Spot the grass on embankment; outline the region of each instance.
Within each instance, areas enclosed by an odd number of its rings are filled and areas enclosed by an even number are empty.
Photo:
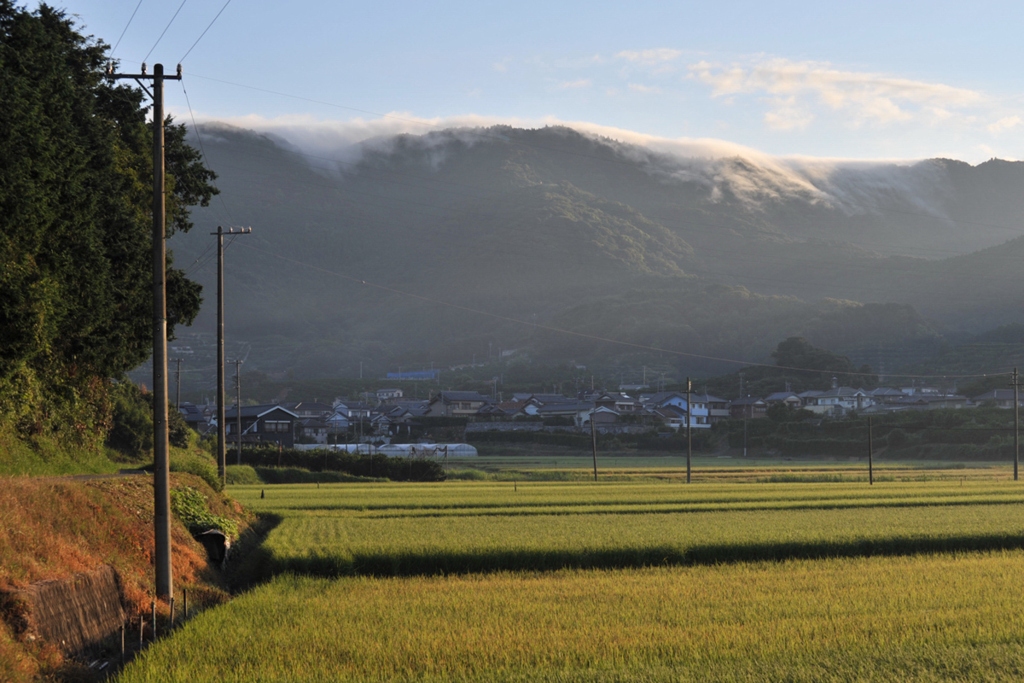
[[[55,438],[45,437],[22,438],[11,433],[9,429],[0,423],[0,475],[57,476],[72,474],[91,474],[115,472],[127,465],[117,462],[118,454],[110,449],[95,449],[84,446],[69,446],[59,443]]]
[[[650,681],[866,681],[1011,680],[1024,671],[1024,603],[1018,599],[1019,578],[1024,572],[1024,551],[990,553],[776,562],[679,568],[513,573],[444,577],[327,580],[284,576],[198,618],[172,638],[150,649],[121,675],[120,683],[246,681]]]
[[[25,681],[51,673],[64,665],[54,649],[13,629],[16,606],[4,597],[37,581],[65,578],[107,564],[114,566],[120,576],[128,615],[147,613],[155,590],[151,555],[153,547],[153,489],[151,477],[135,476],[85,481],[16,477],[0,477],[0,662],[0,680]],[[227,596],[208,566],[205,552],[178,521],[172,521],[172,560],[176,591],[188,589],[190,608],[223,602]],[[244,520],[241,507],[210,489],[202,479],[190,474],[172,474],[172,489],[187,486],[201,492],[213,514]],[[168,605],[160,605],[159,612],[166,614]]]

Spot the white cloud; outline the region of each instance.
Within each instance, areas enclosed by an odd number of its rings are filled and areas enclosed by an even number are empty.
[[[772,155],[739,144],[712,138],[664,138],[584,121],[567,121],[552,117],[528,119],[471,115],[429,119],[396,112],[374,120],[356,119],[345,121],[315,120],[307,116],[284,116],[270,119],[254,116],[223,120],[204,119],[207,124],[230,124],[268,134],[306,155],[310,164],[334,173],[359,160],[369,150],[388,151],[396,135],[412,134],[435,168],[446,161],[450,142],[457,139],[468,145],[506,139],[502,130],[485,130],[497,124],[527,129],[561,125],[615,146],[624,157],[639,162],[651,174],[668,182],[696,183],[713,199],[728,193],[756,207],[782,197],[801,198],[806,202],[827,204],[852,213],[870,210],[881,194],[896,192],[913,206],[942,215],[940,196],[935,194],[942,178],[931,178],[928,173],[940,173],[938,166],[907,174],[913,160],[856,160]],[[789,120],[779,119],[777,125],[801,126],[799,111]],[[205,128],[209,145],[219,139],[215,128]]]
[[[664,48],[636,51],[622,51],[616,54],[616,58],[625,60],[634,63],[647,66],[651,66],[673,61],[679,58],[683,53],[681,50]]]
[[[770,129],[787,131],[806,128],[815,119],[814,115],[799,104],[794,96],[786,98],[772,98],[771,108],[764,116],[764,121]]]
[[[1003,118],[987,126],[987,130],[993,134],[998,134],[1024,124],[1024,120],[1019,117],[1014,115]]]
[[[647,86],[642,84],[628,83],[628,89],[632,91],[647,94],[659,94],[663,92],[661,88],[653,86]]]
[[[770,58],[744,64],[724,65],[703,61],[687,66],[692,77],[712,87],[712,97],[723,97],[747,94],[767,94],[770,110],[765,118],[767,124],[776,128],[791,129],[807,125],[812,107],[817,106],[844,114],[854,126],[866,123],[887,124],[915,120],[934,121],[951,118],[953,112],[983,105],[986,98],[977,91],[936,83],[931,83],[867,72],[842,71],[825,62],[802,61],[798,62],[780,58]]]
[[[559,89],[579,89],[588,88],[592,85],[592,81],[589,79],[580,79],[575,81],[562,82],[556,87]]]

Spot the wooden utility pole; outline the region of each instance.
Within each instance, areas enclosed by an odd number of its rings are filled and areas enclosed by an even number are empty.
[[[596,424],[595,420],[596,410],[596,404],[590,413],[590,418],[592,437],[593,466],[594,470],[594,477],[595,483],[598,479],[597,460],[596,429]]]
[[[181,68],[178,64],[176,76],[165,76],[163,64],[157,63],[152,75],[148,75],[144,63],[139,74],[114,74],[112,68],[108,74],[111,79],[132,78],[142,86],[142,80],[152,80],[153,120],[152,148],[153,162],[152,248],[153,342],[154,450],[154,546],[155,588],[158,596],[167,600],[173,596],[170,521],[167,362],[166,266],[165,187],[165,154],[163,88],[163,80],[181,80]]]
[[[1018,369],[1015,367],[1012,374],[1012,384],[1014,392],[1014,481],[1018,481],[1019,457],[1019,378]]]
[[[686,482],[691,484],[691,466],[692,444],[692,422],[693,418],[691,396],[692,386],[690,378],[688,376],[686,381],[687,387],[687,465]]]
[[[234,363],[236,366],[236,420],[237,442],[237,464],[241,466],[242,440],[242,425],[240,395],[241,394],[240,367],[244,361],[235,359]]]
[[[237,231],[231,227],[226,233],[219,225],[217,231],[210,234],[217,237],[217,399],[217,458],[218,474],[221,479],[222,485],[226,485],[226,428],[224,402],[225,398],[224,316],[223,276],[224,270],[224,243],[223,239],[224,235],[230,235],[251,234],[251,228],[242,228]]]
[[[869,485],[873,485],[873,445],[872,422],[871,416],[868,416],[867,420],[868,434],[868,454],[869,476]]]
[[[180,411],[180,386],[181,364],[184,360],[180,358],[170,359],[176,363],[176,409]]]

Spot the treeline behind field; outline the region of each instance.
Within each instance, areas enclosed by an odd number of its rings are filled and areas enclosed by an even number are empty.
[[[1009,411],[993,408],[965,410],[910,411],[872,416],[872,444],[874,455],[890,460],[1008,461],[1013,458],[1013,420]],[[817,418],[806,411],[770,411],[770,417],[765,419],[729,420],[717,423],[710,429],[693,429],[692,450],[696,453],[708,453],[727,449],[740,450],[745,447],[751,455],[776,455],[798,457],[868,457],[868,419],[864,415],[841,419]],[[466,439],[475,445],[494,448],[502,446],[547,446],[589,452],[593,447],[591,434],[559,432],[494,432],[469,432]],[[650,432],[639,434],[597,434],[598,452],[625,451],[679,453],[687,450],[686,430],[670,434],[657,434],[653,428]]]
[[[974,461],[1008,460],[1013,458],[1013,422],[1008,410],[992,409],[912,411],[872,416],[871,439],[874,455],[890,460],[927,459]],[[771,419],[733,420],[717,424],[714,430],[723,435],[730,448],[739,449],[745,447],[762,452],[766,450],[785,456],[831,456],[868,457],[868,417],[858,416],[848,419],[801,420],[781,421]]]
[[[594,445],[590,433],[582,434],[563,432],[526,431],[514,432],[484,431],[467,433],[467,441],[475,445],[534,445],[551,446],[590,451]],[[677,433],[659,435],[652,429],[650,433],[636,434],[598,434],[596,438],[598,451],[613,451],[630,450],[664,452],[674,452],[685,451],[687,447],[685,429]],[[692,437],[692,447],[694,451],[712,451],[721,437],[708,431],[694,429]]]
[[[382,454],[358,454],[342,451],[263,448],[242,448],[241,464],[259,468],[295,468],[317,473],[340,472],[356,477],[375,478],[384,478],[394,481],[443,481],[446,476],[441,462],[429,459],[390,457]],[[227,457],[230,462],[234,457],[233,453]]]

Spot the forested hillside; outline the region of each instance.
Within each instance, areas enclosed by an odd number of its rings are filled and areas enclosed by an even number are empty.
[[[228,251],[226,298],[229,338],[243,345],[251,370],[309,375],[353,376],[358,372],[496,357],[497,349],[516,349],[537,362],[575,360],[607,368],[661,361],[675,374],[716,372],[730,368],[685,354],[763,361],[779,341],[794,334],[889,371],[932,355],[944,340],[1020,318],[1024,293],[1005,264],[1016,247],[1000,243],[1019,234],[1011,219],[1020,204],[1024,166],[994,161],[975,167],[947,160],[894,164],[837,165],[745,159],[686,159],[561,128],[460,130],[368,141],[355,150],[300,149],[284,140],[217,124],[199,129],[226,200],[196,214],[208,225],[237,223],[255,228]],[[212,284],[209,236],[198,233],[172,240],[200,282]],[[201,313],[196,331],[212,332],[213,310]],[[674,352],[666,354],[600,341],[612,340]]]

